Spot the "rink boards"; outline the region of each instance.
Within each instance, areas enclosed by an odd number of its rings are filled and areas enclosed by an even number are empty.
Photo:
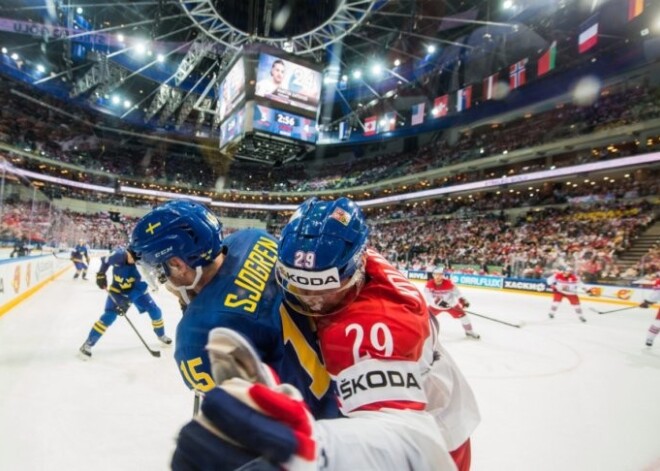
[[[450,278],[456,285],[477,288],[541,295],[548,295],[552,293],[552,289],[547,284],[544,279],[532,279],[510,278],[497,276],[451,273]],[[628,305],[639,304],[647,298],[651,288],[645,288],[640,285],[636,286],[619,286],[585,283],[580,285],[578,295],[580,299]],[[401,270],[409,279],[419,283],[424,283],[432,276],[425,271]]]
[[[19,258],[0,260],[0,317],[22,301],[38,291],[42,287],[72,266],[70,261],[56,258],[52,254],[48,255],[30,256]]]

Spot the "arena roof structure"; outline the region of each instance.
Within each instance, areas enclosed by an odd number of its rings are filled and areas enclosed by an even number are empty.
[[[399,1],[357,0],[318,1],[304,0],[198,0],[192,1],[152,0],[127,2],[83,0],[7,1],[0,2],[0,43],[7,62],[20,63],[35,85],[55,84],[67,88],[71,97],[85,97],[99,107],[120,116],[179,123],[186,120],[203,93],[244,45],[263,42],[325,65],[325,88],[322,124],[336,124],[346,117],[354,117],[352,124],[361,123],[365,114],[395,98],[427,96],[431,100],[445,88],[460,87],[548,47],[553,41],[579,36],[581,22],[595,10],[593,2],[537,0],[403,0]],[[625,1],[596,2],[602,16],[607,5]]]

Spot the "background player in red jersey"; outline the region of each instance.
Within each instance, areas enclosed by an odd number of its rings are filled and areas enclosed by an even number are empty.
[[[570,267],[560,267],[560,271],[550,276],[546,281],[553,291],[553,299],[548,316],[553,319],[560,303],[562,299],[566,298],[573,307],[576,314],[582,322],[586,322],[586,318],[584,317],[579,299],[577,295],[580,280]]]
[[[653,282],[651,291],[645,295],[644,302],[640,304],[640,307],[647,308],[651,306],[651,305],[660,301],[660,272],[655,274],[655,279]],[[654,321],[651,325],[648,330],[646,341],[646,346],[650,347],[653,346],[654,341],[660,330],[660,309],[659,307]]]
[[[444,267],[438,266],[432,271],[432,278],[428,280],[424,288],[424,294],[429,307],[429,311],[436,316],[443,312],[449,313],[452,317],[460,320],[467,336],[474,339],[479,339],[480,335],[474,331],[471,321],[465,310],[469,305],[469,303],[452,281],[444,275]]]

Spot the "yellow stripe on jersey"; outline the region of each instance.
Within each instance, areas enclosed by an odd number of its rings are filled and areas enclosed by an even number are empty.
[[[320,399],[329,389],[331,382],[330,377],[315,350],[308,342],[291,317],[283,304],[280,308],[283,330],[283,337],[285,344],[289,342],[296,353],[301,365],[309,375],[312,382],[309,388],[315,396]]]

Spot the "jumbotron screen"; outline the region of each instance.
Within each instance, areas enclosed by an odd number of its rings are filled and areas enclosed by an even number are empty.
[[[224,122],[220,125],[220,148],[226,147],[225,146],[240,135],[244,134],[245,126],[245,106],[244,108],[239,109]]]
[[[297,110],[308,116],[316,116],[320,98],[322,81],[322,73],[311,68],[261,51],[259,57],[256,80],[255,96],[270,100],[278,109],[282,106]]]
[[[224,79],[220,84],[218,91],[219,109],[220,121],[224,120],[236,107],[245,97],[245,90],[246,82],[244,62],[242,56],[232,67]]]
[[[253,129],[265,132],[311,143],[315,143],[318,137],[318,133],[315,120],[262,105],[255,105],[253,121]]]

